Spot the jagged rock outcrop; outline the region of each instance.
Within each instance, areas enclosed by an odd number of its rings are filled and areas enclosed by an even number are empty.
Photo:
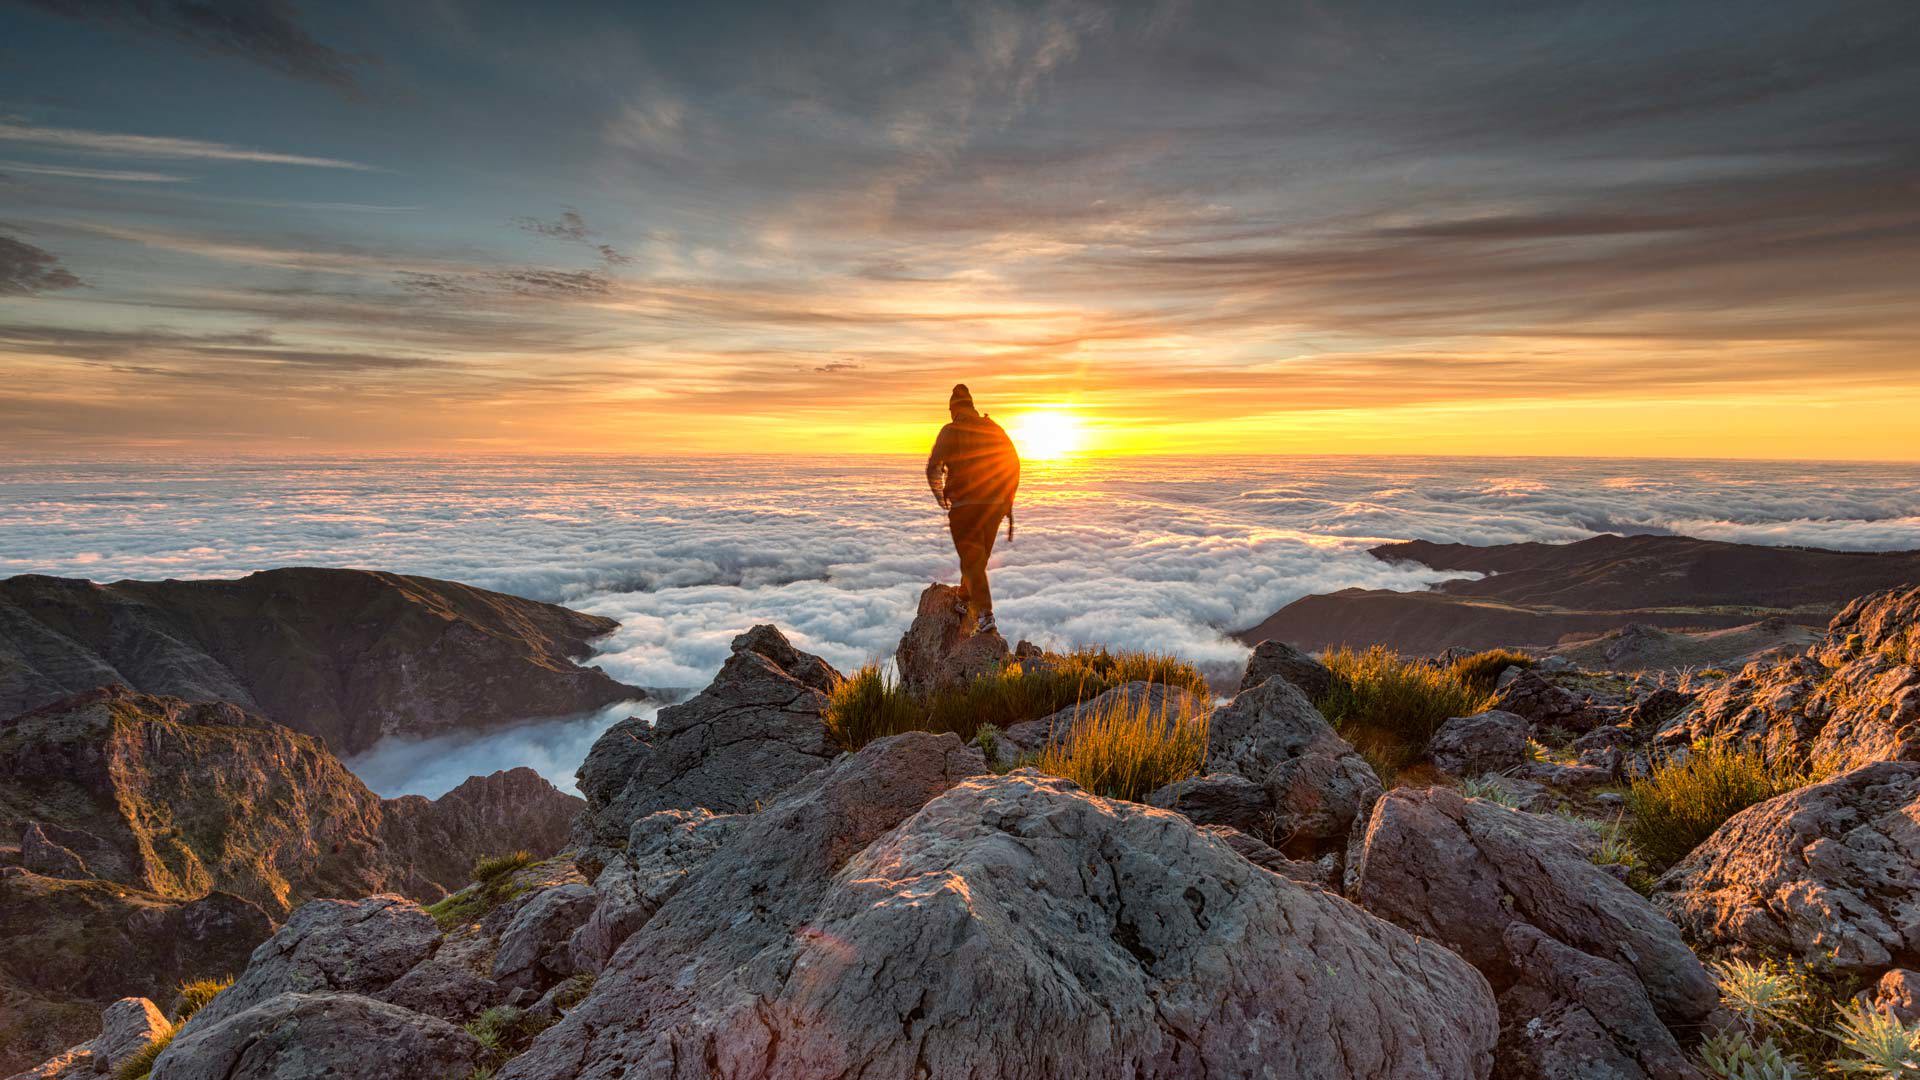
[[[509,989],[544,990],[574,972],[570,940],[595,909],[597,896],[592,887],[580,881],[545,890],[518,911],[501,935],[492,967],[492,980]]]
[[[192,979],[224,977],[243,968],[252,949],[272,932],[272,921],[257,904],[219,891],[190,901],[165,897],[108,881],[47,878],[18,867],[0,867],[0,928],[4,928],[5,947],[0,949],[0,1070],[11,1074],[95,1035],[101,1006],[128,995],[168,1000],[179,983]]]
[[[1524,923],[1510,923],[1501,942],[1517,979],[1499,998],[1501,1029],[1496,1075],[1506,1080],[1703,1080],[1657,1015],[1638,980],[1623,966],[1570,947]]]
[[[731,655],[708,687],[690,700],[661,710],[651,728],[636,719],[615,724],[597,740],[577,773],[589,806],[575,830],[579,847],[602,850],[617,849],[636,820],[660,810],[704,808],[719,813],[747,812],[788,785],[824,767],[837,753],[822,722],[830,695],[842,677],[822,659],[794,648],[775,626],[761,624],[734,638]],[[603,862],[606,856],[589,853],[588,862]]]
[[[391,886],[406,895],[431,898],[438,891],[463,887],[477,858],[523,848],[542,858],[562,850],[569,842],[573,824],[586,805],[584,800],[560,791],[531,768],[518,767],[470,778],[434,800],[410,795],[384,800],[381,837],[386,849],[385,860],[401,874]]]
[[[1497,773],[1517,767],[1527,760],[1528,741],[1530,726],[1526,718],[1496,709],[1484,711],[1470,716],[1450,718],[1436,731],[1429,743],[1428,750],[1434,766],[1442,771],[1461,776]]]
[[[938,583],[927,586],[919,600],[916,617],[898,645],[896,661],[902,684],[913,693],[925,693],[941,687],[960,685],[1004,667],[1012,657],[1006,641],[996,630],[977,635],[969,625],[958,589]]]
[[[468,1033],[446,1021],[351,993],[284,993],[213,1023],[191,1023],[155,1061],[150,1080],[291,1080],[296,1077],[378,1077],[382,1080],[455,1080],[467,1076],[481,1054],[480,1044]]]
[[[914,733],[878,740],[793,789],[747,822],[615,955],[585,1000],[500,1072],[502,1080],[579,1080],[622,1076],[721,1077],[1156,1075],[1382,1077],[1484,1077],[1496,1034],[1491,993],[1464,962],[1327,894],[1261,869],[1179,816],[1098,798],[1026,770],[993,778],[978,754],[954,737]]]
[[[109,585],[32,575],[0,580],[0,719],[109,683],[196,701],[227,701],[325,741],[339,754],[357,754],[387,734],[419,734],[591,710],[644,693],[573,661],[591,654],[590,640],[618,627],[609,619],[448,581],[360,570],[286,567],[232,580],[123,581]]]
[[[749,818],[744,815],[716,815],[703,809],[658,811],[633,823],[625,850],[612,858],[592,881],[596,901],[590,915],[571,938],[573,967],[580,972],[598,972],[623,942],[648,921],[659,908],[721,845],[734,836]]]
[[[1281,678],[1295,686],[1311,701],[1318,700],[1330,690],[1334,679],[1331,670],[1307,654],[1285,642],[1270,639],[1261,641],[1254,647],[1238,689],[1244,693],[1271,678]]]
[[[1770,760],[1793,764],[1815,762],[1841,771],[1885,760],[1920,760],[1920,585],[1858,598],[1831,621],[1824,642],[1785,662],[1752,664],[1713,688],[1660,732],[1664,742],[1683,743],[1709,738],[1731,739],[1761,749]]]
[[[44,872],[106,879],[165,897],[190,899],[217,889],[247,898],[277,917],[314,896],[360,896],[391,890],[430,900],[464,884],[475,858],[521,846],[548,855],[566,840],[568,821],[583,804],[525,768],[473,779],[439,799],[380,800],[316,740],[224,702],[188,703],[115,686],[87,692],[16,718],[0,728],[0,832],[23,836],[23,855]]]
[[[1588,860],[1573,826],[1438,787],[1425,789],[1399,788],[1377,801],[1348,861],[1347,895],[1377,915],[1457,950],[1503,992],[1519,977],[1504,936],[1509,924],[1524,923],[1571,947],[1631,970],[1669,1026],[1699,1024],[1716,1005],[1714,984],[1671,922],[1647,901]]]
[[[1655,899],[1699,944],[1737,950],[1769,950],[1871,976],[1892,967],[1920,967],[1920,761],[1874,763],[1758,804],[1735,815],[1656,883]]]

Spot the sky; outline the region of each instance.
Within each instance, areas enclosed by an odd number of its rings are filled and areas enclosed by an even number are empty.
[[[411,453],[900,453],[925,451],[956,380],[991,414],[1038,432],[1072,421],[1084,452],[1583,455],[1916,460],[1920,445],[1920,3],[1878,2],[1488,2],[583,4],[0,0],[0,449],[22,457]]]

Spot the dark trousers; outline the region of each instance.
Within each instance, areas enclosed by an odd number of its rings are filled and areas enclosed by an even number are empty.
[[[993,607],[986,569],[1001,523],[1011,507],[1005,503],[971,503],[953,505],[949,511],[949,529],[960,563],[962,586],[967,598],[970,617],[993,613]]]

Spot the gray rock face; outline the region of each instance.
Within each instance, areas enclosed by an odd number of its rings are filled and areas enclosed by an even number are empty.
[[[1095,716],[1115,707],[1122,699],[1131,706],[1146,708],[1151,713],[1171,720],[1185,714],[1197,714],[1207,711],[1208,704],[1183,688],[1142,681],[1134,681],[1115,687],[1081,703],[1038,719],[1011,725],[1000,734],[1001,756],[1039,752],[1050,740],[1064,739],[1080,716]]]
[[[1518,766],[1527,760],[1527,742],[1531,727],[1526,719],[1515,714],[1498,710],[1488,710],[1471,716],[1450,718],[1435,732],[1428,749],[1434,765],[1442,771],[1461,776],[1497,773]]]
[[[492,969],[493,980],[508,988],[542,990],[574,972],[570,942],[573,934],[590,916],[598,899],[592,887],[575,882],[545,890],[519,910],[502,935]]]
[[[754,818],[620,950],[587,999],[503,1071],[502,1080],[658,1077],[988,1076],[1017,1080],[1074,1076],[1484,1077],[1498,1026],[1489,988],[1465,962],[1330,895],[1259,868],[1176,814],[1091,797],[1070,783],[1022,769],[1002,778],[978,774],[979,760],[953,738],[909,735],[878,741]]]
[[[1295,860],[1256,837],[1225,825],[1202,825],[1199,830],[1222,841],[1238,854],[1255,865],[1300,883],[1314,885],[1337,893],[1340,875],[1337,855],[1329,854],[1317,860]]]
[[[448,1022],[354,994],[338,993],[288,993],[274,996],[212,1024],[192,1023],[155,1061],[150,1080],[307,1080],[318,1077],[377,1077],[381,1080],[457,1080],[467,1075],[480,1055],[480,1045],[466,1032]]]
[[[1239,687],[1239,692],[1245,692],[1272,678],[1281,678],[1295,686],[1310,700],[1317,700],[1330,689],[1333,681],[1332,672],[1317,660],[1287,643],[1269,639],[1258,643],[1249,659]]]
[[[149,999],[142,997],[121,998],[102,1012],[102,1033],[93,1042],[94,1065],[97,1072],[111,1072],[153,1040],[171,1029],[171,1024],[159,1008]]]
[[[1738,813],[1656,883],[1655,900],[1699,943],[1736,949],[1769,949],[1829,963],[1845,971],[1873,974],[1920,958],[1920,762],[1879,762],[1775,798]]]
[[[1519,715],[1536,724],[1561,727],[1575,732],[1584,732],[1605,721],[1606,713],[1592,704],[1587,698],[1550,681],[1537,668],[1523,673],[1498,690],[1492,708]]]
[[[651,732],[626,722],[614,726],[595,743],[578,775],[589,806],[575,832],[582,846],[616,848],[637,819],[659,810],[705,808],[721,813],[744,813],[795,781],[824,767],[836,754],[822,723],[829,696],[842,678],[825,660],[794,648],[776,628],[762,624],[735,638],[731,655],[711,684],[693,699],[660,711]]]
[[[896,661],[903,686],[916,693],[925,693],[941,687],[961,685],[1001,669],[1012,657],[1004,638],[997,631],[974,635],[961,608],[960,593],[953,587],[936,583],[924,590],[919,601],[916,617],[898,645]]]
[[[1518,975],[1503,936],[1510,923],[1523,922],[1578,950],[1619,964],[1634,973],[1662,1018],[1672,1025],[1697,1024],[1713,1010],[1717,996],[1711,980],[1672,923],[1643,898],[1586,859],[1573,826],[1478,799],[1466,799],[1448,788],[1397,789],[1380,798],[1348,861],[1348,896],[1375,914],[1452,947],[1482,971],[1499,991],[1511,986]]]
[[[749,820],[746,815],[715,815],[703,809],[661,811],[634,822],[625,852],[607,864],[592,884],[596,897],[593,911],[571,938],[571,951],[575,970],[597,973],[630,935],[642,927],[699,867]]]
[[[1518,980],[1499,997],[1501,1024],[1497,1074],[1505,1080],[1702,1080],[1655,1012],[1638,980],[1622,966],[1569,947],[1518,921],[1509,925],[1502,941]]]
[[[417,904],[397,896],[381,895],[354,901],[318,900],[296,909],[280,930],[254,951],[246,969],[231,986],[187,1021],[189,1031],[208,1027],[279,994],[341,992],[372,994],[385,989],[435,950],[442,935],[432,917]]]
[[[1382,791],[1377,777],[1361,756],[1329,726],[1298,688],[1281,678],[1271,678],[1215,710],[1211,719],[1208,767],[1261,781],[1267,790],[1272,816],[1267,828],[1289,851],[1345,836],[1352,824]]]
[[[1273,809],[1265,786],[1233,773],[1214,773],[1203,776],[1191,777],[1148,793],[1144,801],[1149,805],[1180,813],[1196,824],[1228,826],[1240,832],[1260,836],[1271,835],[1274,819]]]
[[[84,860],[74,852],[50,839],[39,822],[31,822],[23,832],[21,842],[21,865],[32,872],[50,877],[73,879],[84,879],[91,876]]]
[[[986,772],[983,757],[953,736],[912,733],[875,740],[752,816],[612,957],[587,998],[502,1070],[501,1080],[566,1080],[576,1077],[754,1075],[783,1075],[742,1061],[706,1063],[720,1024],[739,1019],[729,1008],[758,987],[771,997],[768,972],[750,965],[755,956],[792,946],[849,859],[954,783]],[[755,1055],[765,1047],[765,1034],[744,1034],[729,1053]]]

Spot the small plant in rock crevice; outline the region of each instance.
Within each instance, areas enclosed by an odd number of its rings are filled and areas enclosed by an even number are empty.
[[[472,870],[473,883],[427,906],[426,910],[444,931],[476,921],[521,891],[522,887],[515,884],[513,875],[539,861],[531,852],[522,850],[506,854],[483,857],[476,861]]]

